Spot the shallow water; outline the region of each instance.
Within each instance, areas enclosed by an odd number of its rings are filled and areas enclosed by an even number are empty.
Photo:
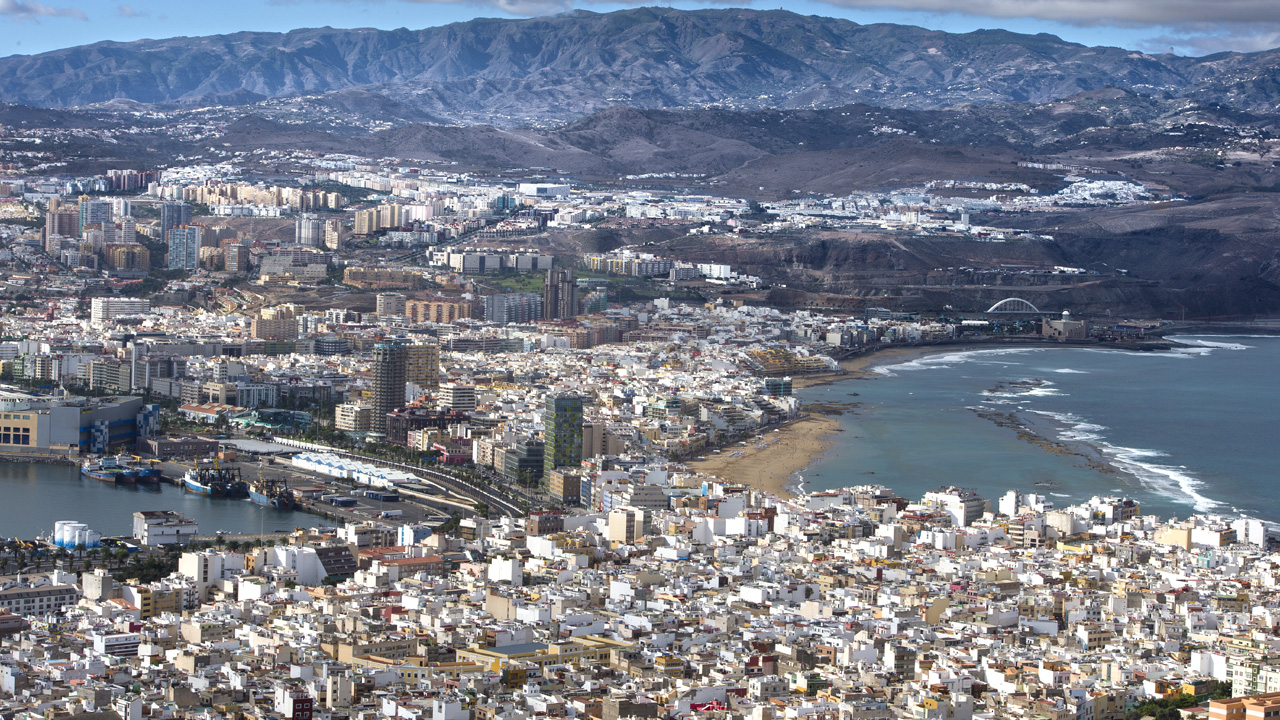
[[[1073,348],[1010,348],[948,352],[876,367],[879,377],[852,380],[796,391],[804,401],[857,401],[862,407],[841,417],[843,431],[825,457],[803,472],[804,489],[815,490],[869,483],[884,484],[910,500],[946,484],[971,487],[993,501],[1010,488],[1051,495],[1060,506],[1102,494],[1123,494],[1141,502],[1144,514],[1182,517],[1196,511],[1235,512],[1280,522],[1280,494],[1272,490],[1280,464],[1280,338],[1247,336],[1183,336],[1185,347],[1165,353]]]

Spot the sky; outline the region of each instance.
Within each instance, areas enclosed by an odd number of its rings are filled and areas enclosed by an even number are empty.
[[[768,9],[783,8],[803,14],[842,18],[861,23],[898,23],[951,32],[997,28],[1026,33],[1050,33],[1081,44],[1117,46],[1143,52],[1198,56],[1228,50],[1251,52],[1280,46],[1280,0],[785,0],[649,0],[640,4],[657,4],[688,9],[730,5]],[[0,0],[0,56],[32,54],[105,40],[117,41],[230,33],[244,30],[279,31],[318,26],[418,29],[481,17],[524,17],[555,14],[575,7],[603,13],[635,5],[605,0],[234,0],[192,3],[185,0],[130,0],[128,4],[101,0]]]

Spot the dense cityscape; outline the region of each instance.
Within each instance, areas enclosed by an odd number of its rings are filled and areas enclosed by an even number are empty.
[[[107,10],[0,0],[0,37],[25,54],[0,57],[0,555],[0,720],[1269,720],[1280,714],[1280,500],[1273,496],[1280,321],[1278,51],[1275,13],[1172,3],[1003,8],[961,1],[924,17],[846,2],[834,19],[785,10],[478,2],[222,2],[193,22],[192,6],[139,0]],[[1122,48],[1062,41],[1054,24],[1088,37],[1108,27],[1168,31]],[[1239,53],[1209,44],[1220,13],[1227,21]]]
[[[749,299],[770,283],[720,263],[692,262],[631,246],[567,257],[538,242],[550,229],[669,222],[689,233],[763,233],[828,224],[1005,241],[1016,233],[972,225],[969,213],[1006,201],[930,195],[957,185],[758,208],[739,198],[600,191],[547,182],[496,183],[445,173],[320,156],[295,188],[237,180],[230,166],[59,178],[4,179],[6,226],[2,449],[7,460],[77,463],[85,483],[176,483],[189,492],[307,513],[298,530],[272,535],[216,531],[179,512],[136,509],[130,535],[102,537],[90,518],[62,518],[47,538],[13,538],[6,547],[0,701],[14,717],[113,712],[120,717],[479,718],[1028,718],[1118,720],[1175,711],[1224,718],[1268,712],[1275,699],[1225,700],[1274,690],[1274,523],[1206,514],[1163,521],[1121,496],[1058,508],[1046,495],[1012,491],[992,499],[946,482],[917,500],[876,484],[804,493],[795,474],[810,461],[770,449],[810,423],[829,433],[835,409],[802,405],[794,389],[845,377],[883,350],[1001,342],[1147,345],[1158,341],[1162,322],[1058,318],[1014,297],[984,313],[923,316],[874,307],[857,314],[771,308]],[[773,481],[745,483],[732,461],[748,454],[770,467]],[[1149,195],[1103,184],[1108,202],[1150,202]],[[1059,266],[1021,271],[1086,276],[1087,269]],[[228,225],[241,217],[272,225]]]

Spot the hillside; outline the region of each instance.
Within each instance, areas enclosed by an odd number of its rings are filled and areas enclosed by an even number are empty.
[[[649,109],[715,106],[740,109],[833,107],[856,102],[884,107],[933,109],[973,103],[1048,102],[1085,91],[1115,87],[1155,96],[1183,96],[1255,111],[1270,110],[1280,98],[1280,53],[1224,54],[1198,59],[1081,45],[1050,36],[993,31],[954,34],[898,25],[867,25],[776,10],[638,8],[602,14],[583,11],[526,20],[481,19],[423,30],[303,29],[281,34],[252,32],[206,37],[100,43],[41,54],[0,58],[0,99],[55,109],[125,99],[142,103],[243,104],[302,96],[354,112],[386,102],[408,121],[432,117],[510,127],[575,119],[617,104]]]

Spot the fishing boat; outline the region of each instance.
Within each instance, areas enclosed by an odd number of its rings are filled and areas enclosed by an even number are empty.
[[[137,480],[137,468],[121,462],[118,456],[108,456],[95,460],[86,460],[81,466],[81,474],[85,477],[103,482],[119,484],[134,484]]]
[[[186,472],[183,477],[183,485],[189,491],[197,494],[215,497],[243,498],[249,495],[249,485],[241,480],[239,472],[236,468],[221,468],[216,466],[209,468],[194,468]]]
[[[295,500],[293,493],[288,489],[286,480],[266,480],[262,478],[260,473],[259,478],[249,485],[249,499],[256,504],[275,509],[288,510],[294,508]]]
[[[129,456],[131,465],[136,469],[136,483],[157,484],[163,479],[161,466],[159,461],[154,459],[144,461],[144,460],[136,456]]]
[[[185,472],[183,476],[183,487],[188,491],[200,495],[215,497],[225,497],[227,493],[227,487],[224,483],[201,470],[193,468]]]

